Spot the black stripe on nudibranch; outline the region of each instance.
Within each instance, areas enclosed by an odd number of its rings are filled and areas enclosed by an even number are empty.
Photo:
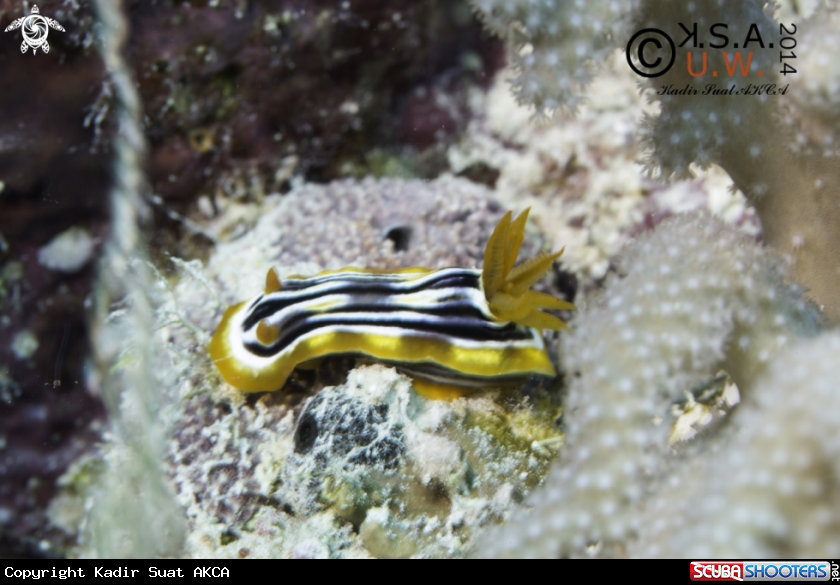
[[[528,340],[533,336],[526,329],[510,324],[501,327],[483,318],[472,318],[463,314],[469,309],[465,308],[459,317],[435,316],[431,310],[427,313],[416,311],[411,313],[397,307],[391,307],[389,311],[383,311],[375,313],[350,311],[320,315],[299,314],[286,321],[279,322],[278,326],[281,332],[279,339],[273,344],[265,346],[256,341],[248,341],[243,345],[256,356],[267,357],[282,352],[290,347],[299,339],[318,331],[323,332],[340,329],[346,331],[356,329],[370,334],[379,328],[382,335],[387,334],[386,329],[393,330],[391,334],[398,334],[406,336],[435,337],[456,344],[460,341],[505,343]],[[398,312],[404,315],[393,316]]]
[[[297,291],[289,293],[281,290],[253,306],[242,324],[243,338],[249,337],[243,344],[254,355],[266,357],[280,353],[294,345],[297,340],[314,333],[340,329],[347,332],[356,329],[368,333],[378,329],[383,336],[396,334],[439,338],[455,345],[463,341],[505,343],[528,340],[532,337],[528,329],[498,322],[485,310],[476,306],[475,298],[482,299],[477,271],[446,270],[409,283],[378,280],[373,287],[344,286],[312,287],[310,293],[302,298]],[[264,319],[279,331],[277,339],[266,345],[245,333]],[[329,308],[309,309],[306,302],[317,307],[319,302],[332,304]],[[354,273],[352,280],[356,284],[368,275]],[[417,298],[425,290],[435,291],[426,298]]]
[[[462,373],[428,363],[409,364],[401,363],[393,363],[392,365],[400,371],[415,378],[421,378],[438,384],[458,386],[477,389],[487,386],[487,378],[479,376],[469,376]],[[528,376],[520,374],[494,376],[494,384],[501,386],[509,386],[521,384],[527,381]]]
[[[296,307],[306,302],[321,299],[328,295],[345,295],[349,297],[377,297],[382,298],[403,294],[411,294],[430,289],[442,289],[447,288],[480,290],[480,275],[476,271],[457,269],[444,269],[419,278],[415,275],[390,275],[359,273],[340,273],[303,280],[283,281],[281,290],[256,301],[242,325],[244,330],[254,327],[257,323],[290,307]]]

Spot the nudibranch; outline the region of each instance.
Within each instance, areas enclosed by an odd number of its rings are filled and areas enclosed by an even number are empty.
[[[227,309],[210,344],[210,357],[223,377],[230,385],[247,392],[279,390],[296,367],[307,365],[327,356],[340,354],[363,356],[394,366],[415,378],[415,388],[427,395],[447,397],[452,395],[435,389],[503,386],[519,383],[531,375],[555,376],[540,329],[559,330],[567,326],[562,320],[541,310],[574,310],[573,304],[529,289],[543,277],[564,251],[537,256],[514,267],[522,243],[529,209],[513,220],[509,211],[495,229],[486,246],[483,270],[452,268],[436,270],[413,268],[391,272],[352,268],[322,272],[312,277],[291,277],[281,281],[273,268],[267,272],[264,293]]]

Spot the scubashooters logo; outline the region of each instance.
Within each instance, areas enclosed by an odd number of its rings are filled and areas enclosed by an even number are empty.
[[[825,561],[774,561],[770,562],[754,561],[692,561],[690,568],[690,580],[696,581],[828,581],[830,573],[829,562]]]
[[[19,18],[13,21],[4,31],[7,32],[22,28],[23,41],[21,45],[21,52],[25,54],[30,47],[33,51],[34,56],[39,48],[46,54],[50,49],[47,39],[49,27],[62,32],[66,30],[55,20],[41,15],[37,5],[33,5],[29,16]]]

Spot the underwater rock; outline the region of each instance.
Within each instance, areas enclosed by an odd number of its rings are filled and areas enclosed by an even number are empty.
[[[319,465],[326,465],[326,461],[346,460],[346,466],[355,465],[372,466],[387,472],[397,468],[400,456],[405,448],[401,426],[389,418],[389,404],[368,404],[345,395],[334,397],[333,393],[324,391],[307,401],[297,420],[294,435],[295,454],[311,454]]]
[[[283,490],[296,514],[309,515],[328,514],[337,522],[348,521],[357,529],[363,546],[372,556],[394,558],[460,555],[476,527],[503,516],[530,487],[537,484],[556,448],[540,449],[537,445],[548,436],[548,445],[559,442],[559,431],[553,426],[555,409],[548,402],[532,403],[498,392],[448,402],[428,400],[414,393],[409,379],[384,366],[376,365],[351,370],[345,384],[324,389],[306,402],[297,419],[293,437],[294,451],[283,464]]]
[[[403,417],[393,410],[404,410],[405,392],[400,393],[377,376],[362,376],[354,370],[344,385],[326,388],[307,401],[297,418],[293,437],[294,453],[289,456],[284,467],[284,482],[298,492],[295,509],[303,512],[332,507],[339,516],[358,524],[367,509],[386,500],[393,488],[395,473],[401,466],[406,449]]]
[[[465,3],[406,0],[341,2],[314,0],[303,4],[286,0],[252,3],[222,0],[209,3],[176,4],[135,2],[129,7],[132,26],[129,60],[136,73],[148,121],[147,136],[151,144],[149,176],[155,193],[180,209],[201,194],[257,198],[263,193],[287,188],[288,175],[275,173],[278,160],[295,157],[297,173],[317,182],[340,177],[346,165],[367,167],[366,157],[372,149],[416,144],[421,148],[436,142],[464,126],[466,88],[485,83],[499,66],[502,42],[485,34]],[[437,90],[443,88],[452,107],[441,106]],[[418,94],[431,96],[423,101]]]
[[[244,547],[250,556],[310,558],[362,556],[391,557],[460,557],[478,527],[504,517],[541,478],[560,444],[560,431],[554,426],[559,410],[544,390],[529,388],[530,399],[516,392],[492,392],[448,402],[427,400],[414,393],[409,379],[390,368],[375,364],[350,371],[344,384],[324,388],[301,405],[301,397],[266,392],[252,404],[214,404],[208,393],[189,398],[176,424],[176,440],[172,442],[171,480],[188,517],[187,555],[235,558]]]
[[[324,389],[306,402],[296,421],[293,436],[294,451],[286,460],[283,475],[285,485],[298,492],[294,508],[299,513],[331,506],[338,516],[357,524],[368,508],[377,503],[382,503],[390,494],[395,473],[400,467],[405,450],[405,438],[402,419],[390,410],[401,407],[394,393],[378,397],[364,389],[371,379],[360,380],[352,373],[346,385]]]

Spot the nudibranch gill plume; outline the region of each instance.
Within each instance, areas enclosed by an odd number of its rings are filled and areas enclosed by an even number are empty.
[[[573,304],[530,289],[543,277],[563,252],[543,253],[514,267],[522,243],[529,209],[514,219],[509,211],[495,228],[486,246],[483,270],[450,268],[435,270],[412,268],[391,272],[352,268],[322,272],[312,277],[290,277],[281,281],[272,267],[267,273],[264,293],[227,309],[210,344],[210,357],[227,383],[245,392],[279,390],[296,367],[308,365],[325,357],[339,354],[363,356],[394,366],[415,378],[415,387],[427,396],[450,397],[444,389],[504,386],[523,382],[529,375],[556,376],[540,330],[561,330],[567,324],[542,310],[574,310]]]

